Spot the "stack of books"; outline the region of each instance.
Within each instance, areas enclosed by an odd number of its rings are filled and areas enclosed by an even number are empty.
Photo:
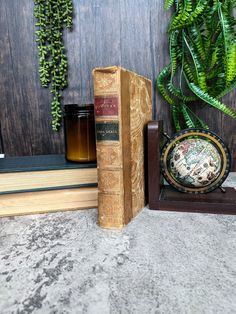
[[[94,96],[96,132],[97,165],[94,163],[84,164],[67,162],[63,155],[34,156],[28,157],[8,158],[0,160],[0,216],[68,210],[84,208],[98,207],[98,224],[104,228],[121,228],[139,213],[146,203],[145,196],[146,192],[145,175],[145,131],[146,125],[152,118],[152,84],[150,80],[126,69],[114,66],[106,68],[98,68],[93,71],[94,85]]]
[[[96,163],[75,163],[66,161],[64,155],[41,155],[37,156],[12,157],[0,159],[0,216],[5,216],[46,212],[61,210],[69,210],[81,208],[86,208],[97,207],[97,167]]]

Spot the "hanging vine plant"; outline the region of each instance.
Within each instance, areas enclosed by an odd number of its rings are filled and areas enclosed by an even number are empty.
[[[232,12],[236,6],[236,0],[165,0],[165,6],[166,10],[175,5],[175,12],[169,26],[169,44],[170,64],[162,70],[157,79],[157,87],[160,93],[169,105],[170,105],[174,124],[176,131],[186,128],[201,127],[208,128],[205,122],[196,115],[191,108],[191,103],[199,100],[221,111],[234,119],[236,118],[236,113],[229,107],[219,100],[236,87],[236,21]]]
[[[61,110],[61,92],[67,85],[67,78],[68,66],[65,48],[63,38],[63,31],[65,27],[70,28],[72,25],[72,15],[73,9],[72,0],[34,0],[35,7],[34,10],[34,14],[36,18],[36,28],[37,26],[36,34],[37,38],[36,41],[38,45],[39,63],[39,70],[40,80],[43,87],[49,87],[51,84],[51,92],[53,96],[51,105],[52,121],[52,127],[54,131],[60,129],[62,111]]]

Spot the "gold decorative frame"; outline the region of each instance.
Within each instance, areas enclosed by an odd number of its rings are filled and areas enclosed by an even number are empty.
[[[175,134],[164,146],[162,150],[161,159],[161,167],[163,175],[168,183],[181,192],[198,194],[203,193],[208,193],[221,186],[222,183],[224,182],[228,175],[230,170],[231,162],[230,154],[228,148],[220,137],[211,131],[203,129],[194,129],[187,129]],[[220,173],[218,177],[214,181],[207,185],[202,187],[193,187],[185,186],[178,182],[169,170],[168,165],[168,157],[170,153],[177,143],[183,140],[191,137],[204,139],[208,141],[213,144],[220,154],[222,163]]]

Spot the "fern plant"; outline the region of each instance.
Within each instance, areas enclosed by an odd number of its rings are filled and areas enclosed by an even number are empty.
[[[236,19],[234,18],[233,11],[236,7],[236,0],[165,0],[165,8],[168,9],[174,6],[175,12],[169,26],[169,44],[170,64],[162,70],[157,79],[157,87],[161,95],[171,107],[173,122],[177,132],[184,128],[199,127],[208,128],[207,124],[194,113],[191,109],[191,103],[199,100],[221,111],[236,120],[236,113],[228,106],[222,103],[220,99],[236,87]]]
[[[63,38],[63,28],[72,26],[72,12],[73,8],[72,4],[72,0],[34,0],[35,7],[34,9],[34,13],[36,20],[36,28],[37,26],[36,34],[37,38],[36,41],[38,45],[39,63],[39,70],[40,80],[43,87],[48,87],[51,83],[51,91],[53,98],[51,103],[52,125],[53,130],[58,130],[60,126],[62,112],[61,109],[61,92],[67,85],[67,71],[68,69],[67,60]]]

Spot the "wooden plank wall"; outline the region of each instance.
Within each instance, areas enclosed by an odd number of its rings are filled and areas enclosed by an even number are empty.
[[[91,70],[97,66],[121,65],[148,77],[154,81],[161,68],[168,63],[168,44],[166,40],[166,31],[171,12],[164,12],[162,0],[74,0],[74,26],[73,31],[65,31],[65,37],[70,69],[69,74],[69,86],[64,93],[64,103],[91,103],[93,99]],[[64,152],[64,142],[62,130],[58,133],[52,131],[50,124],[50,103],[51,97],[48,90],[40,87],[37,69],[38,59],[34,33],[33,0],[0,0],[0,7],[0,124],[5,152],[6,156],[15,156],[60,153]],[[227,141],[236,159],[236,122],[222,115],[214,110],[199,107],[198,110],[214,130]],[[170,132],[170,114],[167,106],[155,91],[154,94],[154,111],[155,117],[164,119],[166,129]],[[236,110],[235,91],[225,98],[225,102],[229,104]]]

